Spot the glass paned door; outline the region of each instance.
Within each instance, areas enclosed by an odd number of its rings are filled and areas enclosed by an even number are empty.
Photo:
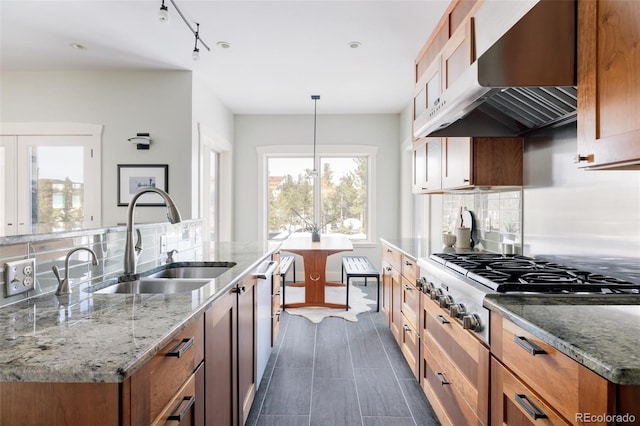
[[[97,210],[100,204],[100,190],[99,186],[100,176],[90,172],[93,159],[89,138],[82,136],[17,136],[17,191],[16,198],[19,224],[24,224],[18,233],[44,233],[82,229],[99,226]]]
[[[214,242],[218,241],[219,214],[219,159],[220,155],[217,151],[210,151],[209,166],[209,183],[208,187],[209,199],[208,209],[209,221],[208,220],[209,227],[210,241]]]
[[[16,136],[0,136],[0,237],[5,236],[10,236],[19,234],[18,233],[16,194],[16,169],[15,165],[16,157]]]

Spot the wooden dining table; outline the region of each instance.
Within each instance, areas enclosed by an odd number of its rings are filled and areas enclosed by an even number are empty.
[[[304,281],[292,283],[291,286],[305,286],[305,302],[287,303],[283,308],[291,308],[307,306],[315,306],[346,309],[346,304],[332,303],[325,302],[325,286],[345,286],[340,282],[331,282],[326,280],[326,265],[328,256],[336,253],[354,250],[350,239],[343,235],[322,234],[319,242],[312,242],[310,234],[302,233],[295,233],[282,243],[281,250],[300,255],[303,259],[304,269]]]

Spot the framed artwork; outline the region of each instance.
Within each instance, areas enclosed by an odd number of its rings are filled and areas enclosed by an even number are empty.
[[[128,206],[131,200],[136,193],[145,188],[154,187],[168,192],[168,165],[118,164],[117,182],[118,190],[117,194],[118,200],[118,206]],[[164,200],[158,194],[152,193],[142,194],[135,206],[165,206]]]

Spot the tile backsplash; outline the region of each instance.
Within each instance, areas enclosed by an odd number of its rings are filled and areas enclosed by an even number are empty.
[[[52,271],[52,266],[57,266],[62,277],[69,276],[72,289],[83,284],[93,284],[118,277],[123,271],[124,250],[126,234],[126,227],[118,227],[54,234],[12,237],[3,237],[0,241],[0,307],[42,294],[54,292],[57,288],[58,282]],[[174,225],[167,223],[136,225],[142,234],[143,249],[137,263],[138,271],[144,271],[162,265],[167,260],[167,252],[174,249],[178,251],[173,257],[175,261],[201,259],[203,249],[201,232],[202,220],[190,220]],[[5,290],[5,263],[28,258],[36,258],[35,290],[7,298]],[[69,271],[64,270],[66,256],[70,249],[84,247],[92,249],[96,254],[98,265],[92,265],[90,254],[84,250],[73,253],[69,260]]]
[[[460,208],[471,211],[474,231],[472,237],[477,248],[479,243],[484,250],[495,252],[513,251],[515,253],[522,253],[522,190],[512,190],[508,191],[477,191],[457,194],[443,194],[442,224],[444,233],[448,232],[455,233],[455,225]]]

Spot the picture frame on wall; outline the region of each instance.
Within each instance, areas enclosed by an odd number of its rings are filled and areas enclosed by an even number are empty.
[[[163,190],[168,193],[168,165],[164,164],[157,165],[145,164],[119,164],[117,167],[117,192],[118,206],[128,206],[134,195],[143,188],[154,187]],[[160,195],[153,193],[147,193],[140,196],[135,206],[165,206],[164,201]]]

